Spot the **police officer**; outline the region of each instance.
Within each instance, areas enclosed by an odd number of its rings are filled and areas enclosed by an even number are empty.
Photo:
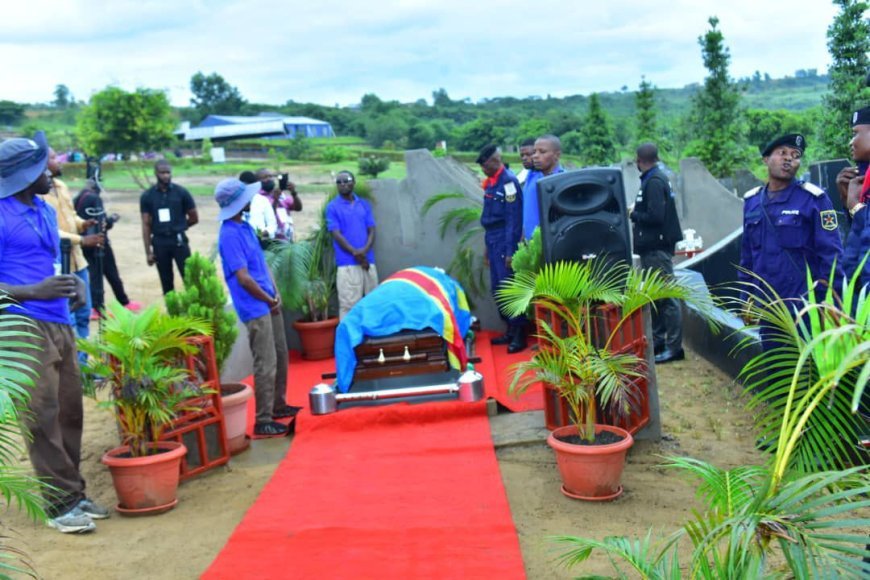
[[[843,271],[840,264],[843,250],[838,232],[837,215],[825,191],[813,184],[795,179],[806,144],[804,136],[799,134],[788,134],[774,140],[762,150],[763,160],[768,169],[768,182],[747,192],[744,196],[744,210],[743,237],[740,264],[742,268],[753,272],[769,284],[781,299],[797,299],[808,293],[806,268],[810,268],[812,279],[826,283],[836,260],[836,280],[842,279]],[[740,281],[756,284],[753,295],[768,299],[758,280],[740,270],[738,277]]]
[[[853,160],[857,162],[858,168],[846,167],[840,173],[837,179],[838,189],[852,220],[851,227],[845,243],[843,267],[847,276],[851,278],[864,260],[860,276],[859,285],[870,285],[870,231],[870,212],[867,208],[870,203],[870,171],[867,166],[870,161],[870,106],[853,113],[852,122],[853,137],[850,143]]]
[[[664,277],[674,278],[673,260],[675,243],[683,238],[670,183],[658,166],[658,147],[652,143],[644,143],[636,149],[636,164],[641,173],[641,188],[630,216],[632,223],[634,250],[640,257],[642,267],[659,270]],[[652,315],[655,361],[660,364],[686,358],[682,346],[682,320],[680,303],[675,299],[666,299],[657,302]]]
[[[512,275],[511,260],[521,238],[522,232],[523,192],[515,175],[503,164],[500,150],[494,145],[488,145],[482,149],[476,161],[481,167],[486,177],[483,183],[484,199],[481,222],[485,232],[486,255],[489,262],[491,288],[494,294],[503,281]],[[522,352],[527,346],[526,329],[526,317],[507,318],[508,328],[505,334],[492,340],[492,344],[508,344],[508,353]]]

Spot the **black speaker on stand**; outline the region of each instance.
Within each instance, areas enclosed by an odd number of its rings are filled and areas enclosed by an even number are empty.
[[[627,215],[622,170],[614,168],[587,168],[549,176],[538,181],[537,188],[539,198],[540,218],[544,263],[551,263],[561,261],[581,261],[604,256],[613,261],[624,261],[631,265],[631,243]]]

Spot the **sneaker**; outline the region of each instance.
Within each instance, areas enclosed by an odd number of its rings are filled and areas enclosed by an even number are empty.
[[[131,311],[136,312],[140,311],[142,309],[142,305],[140,302],[134,301],[129,301],[124,307]]]
[[[92,309],[89,319],[92,321],[101,319],[101,315],[100,312],[96,309]]]
[[[67,512],[54,518],[49,519],[47,523],[50,527],[56,529],[62,533],[85,533],[93,531],[96,527],[90,516],[86,514],[76,506]]]
[[[98,504],[89,498],[85,497],[78,503],[76,507],[93,520],[106,519],[110,517],[110,511],[106,508]]]
[[[288,427],[280,423],[273,421],[265,423],[259,423],[254,426],[254,433],[255,437],[274,437],[283,436],[288,433]]]

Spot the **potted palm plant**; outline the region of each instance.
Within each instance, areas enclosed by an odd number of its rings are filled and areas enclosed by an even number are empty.
[[[167,310],[171,316],[193,316],[207,321],[211,324],[217,368],[220,373],[238,335],[237,317],[233,308],[227,308],[228,298],[223,282],[219,279],[216,266],[212,260],[196,252],[189,257],[185,264],[184,289],[171,292],[165,296]],[[226,431],[228,450],[234,455],[248,449],[250,445],[250,438],[246,435],[248,418],[247,410],[248,400],[253,397],[254,392],[251,387],[242,383],[220,383],[220,389],[222,409]]]
[[[633,353],[617,352],[613,345],[624,323],[638,310],[656,300],[671,298],[692,302],[703,312],[710,312],[709,296],[673,279],[664,278],[656,270],[636,270],[623,263],[611,263],[603,258],[584,262],[562,262],[543,266],[538,272],[528,270],[519,272],[497,292],[497,298],[503,312],[510,317],[522,314],[534,303],[539,312],[552,313],[553,317],[539,316],[539,349],[531,359],[514,365],[511,391],[519,393],[540,382],[551,385],[567,403],[574,424],[555,429],[548,438],[548,444],[554,449],[563,481],[562,492],[569,497],[597,501],[614,499],[622,493],[620,479],[626,453],[633,441],[629,432],[614,426],[599,424],[597,417],[599,407],[607,407],[617,415],[628,415],[632,410],[635,394],[634,379],[643,374],[645,361]],[[602,334],[595,320],[596,309],[603,304],[615,305],[620,311],[618,322]]]
[[[324,240],[313,239],[294,243],[276,243],[271,245],[266,252],[266,258],[272,272],[285,308],[302,313],[302,318],[293,322],[293,327],[299,334],[304,359],[317,360],[333,357],[335,334],[335,329],[338,324],[338,318],[330,315],[330,302],[335,287],[334,269],[323,265],[330,255],[331,249]]]
[[[191,382],[188,370],[180,363],[180,357],[196,349],[186,339],[196,335],[209,334],[211,330],[205,321],[191,317],[173,317],[163,313],[153,306],[138,314],[131,312],[115,301],[109,305],[109,315],[105,321],[102,338],[95,341],[79,340],[79,348],[90,356],[83,368],[85,392],[95,397],[99,388],[108,389],[109,399],[98,402],[100,406],[109,409],[115,414],[123,444],[107,452],[101,459],[110,469],[119,499],[118,511],[125,514],[161,513],[174,507],[182,457],[186,454],[186,449],[181,443],[160,441],[161,434],[179,413],[191,409],[187,401],[203,394],[203,390]]]
[[[625,577],[624,567],[643,578],[870,578],[870,549],[868,545],[870,480],[867,474],[867,455],[856,455],[855,439],[843,446],[843,434],[857,435],[850,426],[861,420],[857,412],[870,378],[870,300],[857,284],[857,274],[836,295],[830,290],[818,300],[812,291],[801,305],[780,300],[768,286],[769,298],[742,301],[740,308],[760,320],[779,345],[753,358],[742,371],[744,386],[753,396],[751,407],[760,413],[757,426],[770,435],[766,464],[725,469],[692,458],[669,458],[667,467],[678,469],[699,480],[698,493],[704,504],[683,527],[660,542],[654,542],[651,532],[642,538],[611,537],[601,540],[567,536],[558,538],[569,547],[562,560],[567,566],[583,562],[595,551],[606,553],[615,569]],[[690,543],[690,559],[681,563],[678,554],[682,543]],[[832,277],[827,288],[836,287]],[[758,406],[760,400],[774,404]],[[814,288],[809,275],[808,288]]]

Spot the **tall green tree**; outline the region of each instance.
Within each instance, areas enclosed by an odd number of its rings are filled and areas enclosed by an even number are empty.
[[[611,123],[602,107],[597,93],[593,93],[589,99],[589,107],[587,115],[580,130],[582,146],[581,155],[585,165],[606,165],[612,163],[615,159],[616,150],[614,144],[614,138]]]
[[[73,97],[68,87],[64,84],[57,84],[53,92],[54,96],[54,99],[52,103],[56,108],[63,109],[68,107],[75,102]]]
[[[828,158],[849,157],[850,116],[855,109],[866,105],[870,97],[870,90],[864,85],[870,62],[867,55],[870,50],[870,22],[864,15],[870,6],[867,2],[852,0],[834,0],[834,4],[840,7],[840,12],[827,30],[828,48],[833,60],[829,73],[830,78],[829,91],[823,101],[825,113],[820,127],[819,136],[823,152]]]
[[[637,125],[635,138],[638,143],[657,141],[660,137],[657,127],[655,96],[655,87],[643,77],[635,96],[636,116]]]
[[[247,103],[237,88],[229,84],[219,73],[212,73],[206,77],[202,72],[198,72],[191,77],[190,84],[190,89],[194,96],[191,100],[191,105],[195,108],[201,119],[212,114],[233,115],[241,113],[242,109]]]
[[[699,157],[715,177],[731,176],[735,170],[748,161],[746,135],[746,124],[741,115],[739,88],[729,75],[730,53],[724,42],[724,36],[718,28],[719,20],[714,16],[709,18],[710,29],[698,39],[701,48],[704,65],[709,74],[705,79],[703,88],[695,94],[688,124],[691,134],[699,136],[691,141],[684,152],[684,156]]]
[[[125,166],[137,184],[144,189],[149,185],[149,170],[130,164],[131,155],[161,150],[173,143],[176,123],[167,95],[163,91],[141,88],[133,92],[127,92],[117,87],[108,87],[92,96],[88,105],[83,108],[78,116],[76,130],[81,146],[87,154],[97,156],[109,153],[122,154]]]

